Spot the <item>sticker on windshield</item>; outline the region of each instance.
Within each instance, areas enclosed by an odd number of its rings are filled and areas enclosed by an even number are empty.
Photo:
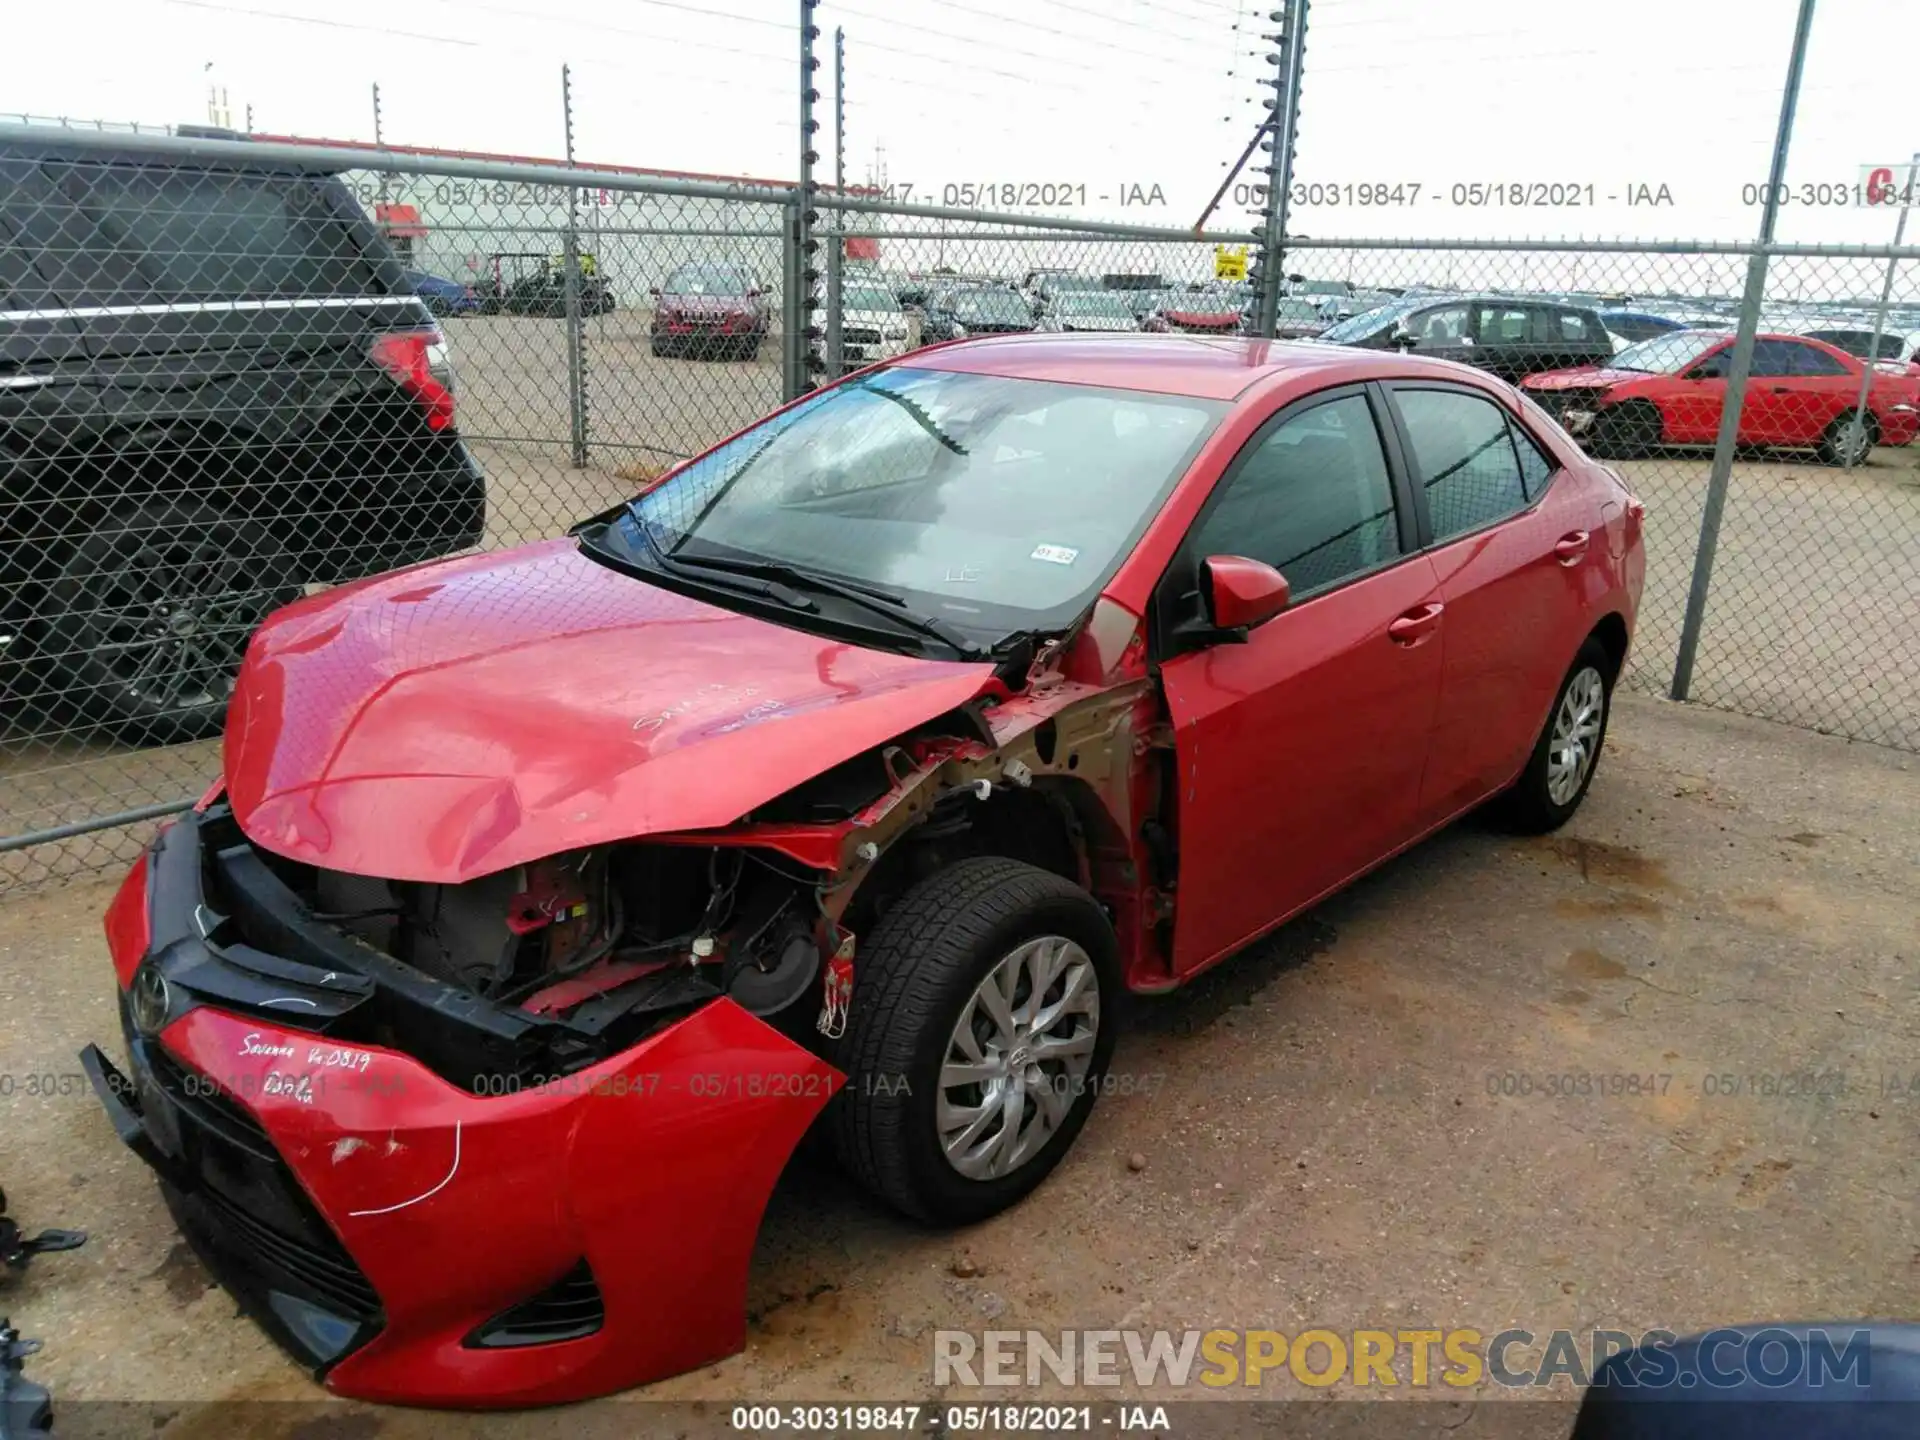
[[[1061,565],[1072,565],[1077,557],[1079,551],[1075,548],[1049,544],[1042,544],[1035,547],[1030,556],[1033,560],[1044,561]]]

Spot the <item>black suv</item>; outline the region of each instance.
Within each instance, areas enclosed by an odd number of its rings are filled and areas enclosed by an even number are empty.
[[[171,741],[217,732],[247,640],[261,618],[311,585],[350,579],[478,544],[484,525],[484,477],[459,436],[445,343],[387,243],[333,173],[286,166],[176,159],[142,151],[137,136],[115,151],[62,147],[58,137],[0,145],[0,691],[9,725],[89,720],[130,741]]]
[[[1316,337],[1322,341],[1378,349],[1405,347],[1419,354],[1468,363],[1513,382],[1546,370],[1602,364],[1612,358],[1613,346],[1596,310],[1529,296],[1427,294],[1402,297],[1337,323]]]

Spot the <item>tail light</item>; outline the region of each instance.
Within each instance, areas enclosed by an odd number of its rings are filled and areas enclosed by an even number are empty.
[[[411,396],[420,407],[430,431],[446,430],[454,424],[456,404],[449,359],[444,337],[436,330],[386,332],[374,338],[369,356]]]

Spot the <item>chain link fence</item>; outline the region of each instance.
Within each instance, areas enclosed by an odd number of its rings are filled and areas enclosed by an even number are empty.
[[[791,187],[207,139],[51,136],[0,126],[0,889],[115,865],[135,852],[150,818],[190,803],[218,771],[218,732],[233,668],[262,615],[305,594],[405,563],[554,536],[832,375],[959,335],[1053,331],[1242,334],[1247,239],[817,197],[809,234]],[[1920,449],[1910,446],[1920,395],[1920,253],[1774,247],[1744,388],[1733,363],[1750,246],[1293,241],[1275,333],[1450,356],[1504,374],[1624,474],[1649,505],[1647,587],[1629,685],[1666,694],[1686,667],[1692,700],[1892,746],[1920,750]],[[1709,587],[1695,585],[1719,428],[1742,390]],[[1697,648],[1680,668],[1689,596],[1696,593]]]

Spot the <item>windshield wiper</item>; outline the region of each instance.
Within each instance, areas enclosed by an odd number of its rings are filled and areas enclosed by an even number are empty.
[[[882,588],[840,579],[781,562],[677,554],[670,558],[675,568],[696,568],[784,584],[795,588],[834,595],[911,630],[934,639],[958,652],[964,658],[980,658],[988,651],[951,624],[936,617],[922,615],[907,607],[904,597]]]
[[[659,568],[669,573],[685,575],[689,571],[696,572],[690,577],[704,583],[719,583],[713,575],[705,572],[722,567],[708,565],[695,558],[678,556],[662,548],[645,521],[636,515],[632,517],[634,527],[642,536],[652,562]],[[767,583],[772,577],[760,577],[758,584],[749,572],[734,572],[724,583],[740,592],[772,599],[788,608],[815,613],[819,607],[815,602],[783,585]]]

